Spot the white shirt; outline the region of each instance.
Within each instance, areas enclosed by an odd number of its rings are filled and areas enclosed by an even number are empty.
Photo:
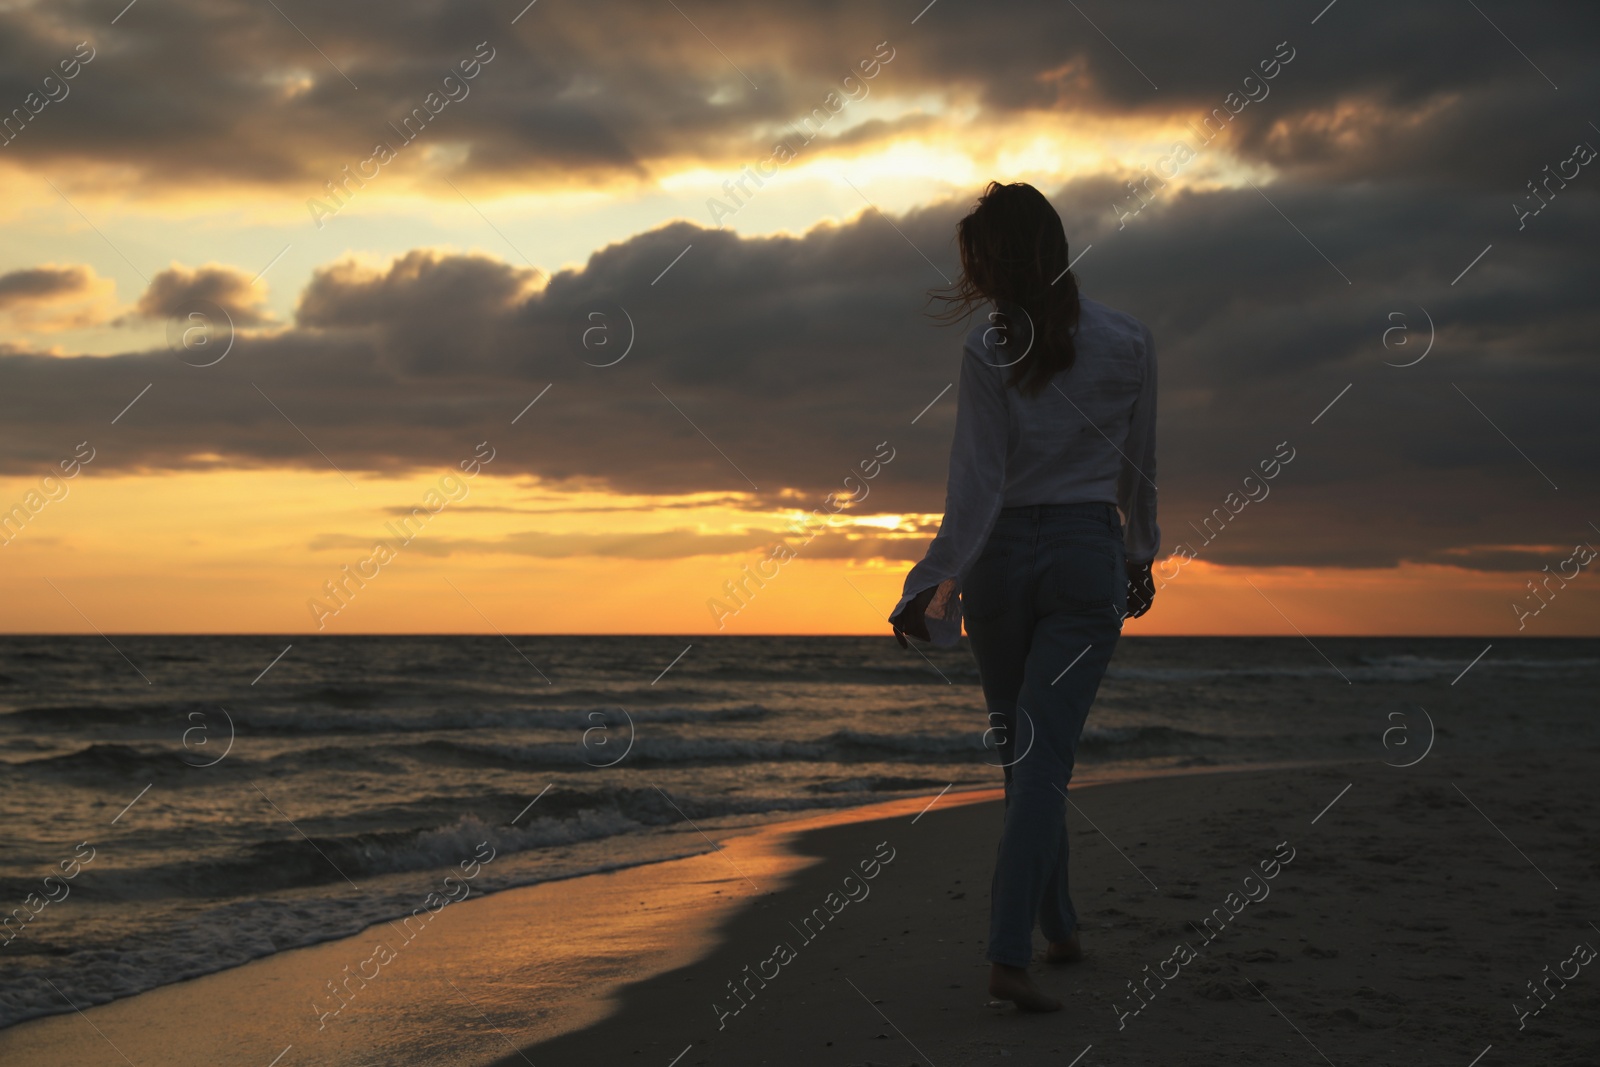
[[[943,521],[924,558],[909,573],[891,620],[923,589],[940,586],[925,614],[933,643],[947,647],[957,643],[961,632],[960,588],[986,544],[1001,508],[1023,505],[1103,502],[1117,505],[1124,517],[1126,557],[1131,562],[1151,562],[1160,549],[1160,534],[1156,519],[1156,359],[1151,331],[1135,318],[1087,298],[1080,298],[1080,317],[1075,337],[1076,359],[1069,369],[1056,375],[1037,396],[1027,397],[1005,383],[1012,372],[998,330],[988,323],[973,327],[965,340]]]

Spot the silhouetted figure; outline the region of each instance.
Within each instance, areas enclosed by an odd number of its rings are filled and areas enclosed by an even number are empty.
[[[990,993],[1030,1011],[1056,1011],[1061,1003],[1037,990],[1028,974],[1035,921],[1047,939],[1046,961],[1061,964],[1080,958],[1076,911],[1068,893],[1067,789],[1085,719],[1127,616],[1142,616],[1154,596],[1150,568],[1159,547],[1155,487],[1156,363],[1151,333],[1139,320],[1079,295],[1060,218],[1044,196],[1030,185],[992,183],[956,229],[963,271],[941,316],[955,321],[988,304],[994,308],[965,338],[944,517],[924,559],[907,575],[903,597],[890,618],[901,644],[907,634],[947,647],[958,643],[964,617],[1006,777],[1005,821],[992,884],[989,948]]]

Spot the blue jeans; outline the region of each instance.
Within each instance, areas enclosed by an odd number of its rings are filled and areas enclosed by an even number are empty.
[[[987,543],[962,588],[963,613],[978,667],[1000,763],[1005,767],[1005,818],[992,885],[988,960],[1011,966],[1026,967],[1032,958],[1034,922],[1049,941],[1067,941],[1078,923],[1068,889],[1068,842],[1065,824],[1066,792],[1085,719],[1118,639],[1127,596],[1123,531],[1114,505],[1087,503],[1003,508]]]

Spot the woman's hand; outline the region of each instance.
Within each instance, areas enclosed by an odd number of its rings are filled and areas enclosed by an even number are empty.
[[[930,641],[925,616],[925,610],[939,587],[935,586],[924,590],[911,600],[899,614],[899,622],[893,623],[894,635],[902,648],[910,648],[905,635],[910,635],[924,641]]]
[[[1139,618],[1151,608],[1155,594],[1155,590],[1152,573],[1152,562],[1136,563],[1129,561],[1126,568],[1128,586],[1126,618]]]

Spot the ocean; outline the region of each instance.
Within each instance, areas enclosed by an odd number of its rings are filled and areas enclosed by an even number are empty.
[[[120,636],[0,637],[0,1026],[122,997],[410,914],[449,875],[473,894],[668,858],[709,837],[660,832],[689,823],[707,833],[808,812],[999,783],[1002,777],[968,649],[901,651],[889,637],[492,637]],[[1269,638],[1126,638],[1119,647],[1083,737],[1078,779],[1163,770],[1324,760],[1376,760],[1401,765],[1433,755],[1596,743],[1600,641],[1577,639]]]

